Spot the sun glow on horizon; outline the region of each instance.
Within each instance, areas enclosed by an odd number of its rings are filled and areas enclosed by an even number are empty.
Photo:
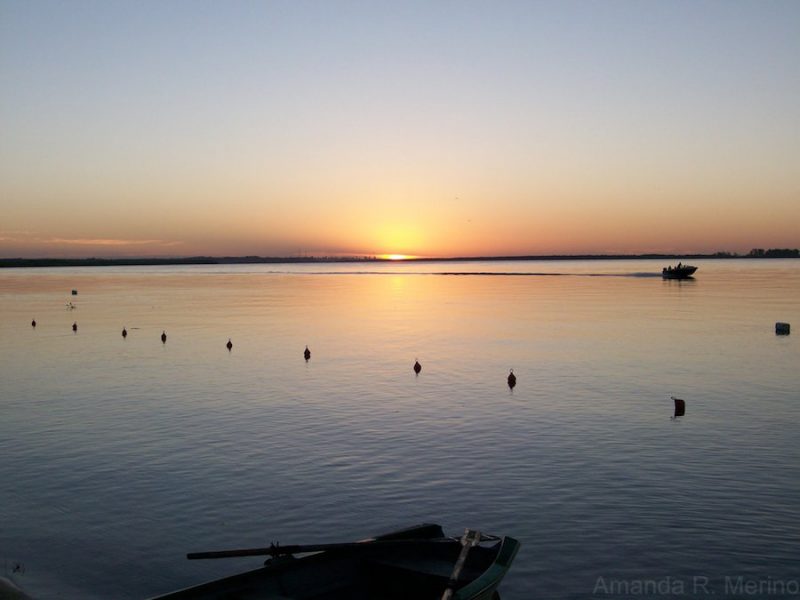
[[[385,260],[395,261],[399,261],[413,259],[418,257],[413,255],[399,254],[383,254],[378,256],[378,258]]]

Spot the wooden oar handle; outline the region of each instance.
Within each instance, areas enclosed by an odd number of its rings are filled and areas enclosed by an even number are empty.
[[[240,557],[291,554],[327,551],[335,551],[356,550],[367,548],[398,546],[425,543],[449,543],[453,544],[460,543],[459,539],[447,538],[432,538],[428,539],[370,540],[359,542],[337,543],[302,545],[291,545],[283,546],[272,544],[268,547],[230,550],[189,553],[186,559],[208,559]]]

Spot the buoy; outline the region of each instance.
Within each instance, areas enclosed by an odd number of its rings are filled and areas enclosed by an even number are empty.
[[[37,323],[36,322],[35,318],[33,321],[32,319],[31,326],[35,328]]]
[[[167,335],[166,335],[165,331],[162,331],[161,338],[162,343],[165,343],[167,339]]]
[[[73,289],[72,288],[71,295],[75,296],[79,294],[78,293],[77,289]]]
[[[422,368],[419,362],[415,360],[415,363],[413,367],[414,372],[418,375],[420,372]]]
[[[783,322],[777,322],[775,326],[775,331],[776,335],[790,335],[790,324]]]
[[[72,326],[72,330],[75,331],[77,331],[78,327],[76,322],[74,322]]]
[[[685,415],[685,400],[671,396],[671,398],[674,402],[674,414],[673,418]]]
[[[230,339],[230,337],[226,345],[226,346],[229,351],[231,351],[233,345]]]
[[[123,338],[126,338],[128,334],[126,328],[123,328],[122,333],[121,333]]]
[[[309,360],[311,356],[311,353],[308,347],[309,346],[306,346],[304,352],[304,357],[306,361],[310,361]]]
[[[507,379],[508,385],[510,389],[514,388],[516,384],[516,377],[513,372],[513,369],[511,369]]]

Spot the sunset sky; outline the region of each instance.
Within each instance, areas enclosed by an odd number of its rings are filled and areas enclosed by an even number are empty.
[[[796,1],[449,1],[55,2],[0,0],[0,257],[397,254],[425,256],[604,253],[749,251],[753,247],[800,247],[800,3]]]

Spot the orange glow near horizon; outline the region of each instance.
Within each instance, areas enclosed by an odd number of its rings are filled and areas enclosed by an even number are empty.
[[[396,261],[400,261],[418,258],[417,256],[402,254],[384,254],[377,256],[384,260]]]
[[[234,185],[225,193],[226,203],[202,202],[186,205],[193,196],[158,205],[159,189],[149,191],[135,203],[124,202],[120,207],[101,204],[99,193],[84,201],[83,211],[72,206],[25,214],[27,204],[10,205],[0,226],[0,257],[265,256],[376,256],[386,260],[482,256],[608,254],[748,252],[753,248],[796,248],[800,242],[797,233],[800,205],[772,190],[773,199],[767,212],[761,203],[748,202],[757,192],[734,194],[728,183],[692,193],[664,182],[658,196],[648,196],[645,182],[622,190],[608,182],[598,181],[589,190],[585,183],[568,180],[521,182],[518,188],[492,190],[487,182],[465,175],[458,196],[440,198],[444,183],[421,190],[403,203],[391,194],[402,182],[389,178],[382,186],[351,182],[346,186],[331,179],[303,184],[295,196],[276,184],[253,193]],[[316,200],[328,188],[324,203]]]

